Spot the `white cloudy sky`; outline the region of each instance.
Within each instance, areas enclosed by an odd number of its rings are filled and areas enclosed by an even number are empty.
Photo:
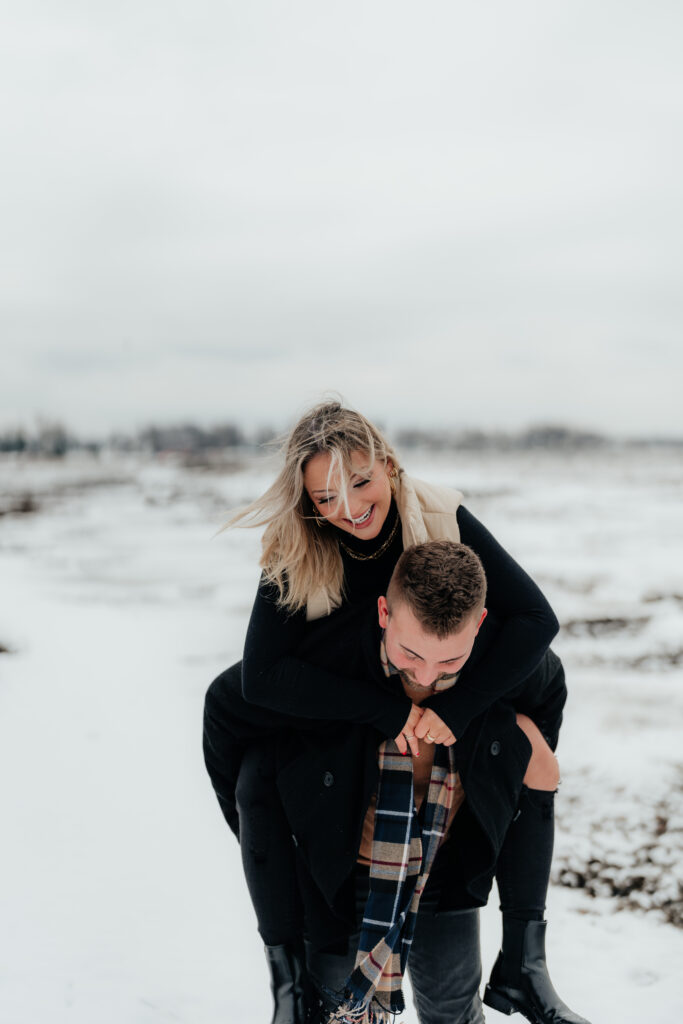
[[[517,426],[554,419],[619,432],[683,433],[680,393],[683,378],[682,203],[683,8],[677,0],[536,0],[373,2],[186,0],[15,2],[0,35],[0,261],[0,425],[32,424],[38,414],[60,417],[76,430],[94,432],[190,417],[204,423],[230,419],[279,424],[331,387],[385,423]]]

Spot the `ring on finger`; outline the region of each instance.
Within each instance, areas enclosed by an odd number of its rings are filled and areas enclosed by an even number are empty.
[[[435,738],[432,736],[430,732],[429,731],[426,735],[427,740],[428,740],[431,742],[435,742]]]

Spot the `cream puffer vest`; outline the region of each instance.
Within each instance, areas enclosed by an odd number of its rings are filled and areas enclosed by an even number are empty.
[[[448,540],[460,542],[460,534],[456,514],[464,496],[459,492],[446,487],[431,485],[408,476],[402,471],[396,481],[396,501],[401,521],[404,548],[431,540]],[[309,597],[307,604],[307,617],[309,621],[323,617],[339,606],[340,601],[331,594],[328,588],[321,588]]]

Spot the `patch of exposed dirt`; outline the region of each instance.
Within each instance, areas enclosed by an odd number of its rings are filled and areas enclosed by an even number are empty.
[[[677,668],[683,665],[683,648],[675,648],[647,652],[629,657],[622,656],[608,657],[596,654],[575,656],[574,660],[576,664],[598,668],[604,667],[620,669],[628,671],[659,672]]]
[[[35,513],[40,510],[40,505],[35,496],[28,492],[21,495],[12,495],[6,497],[0,506],[0,516],[19,515]]]
[[[553,880],[563,886],[584,889],[590,896],[615,898],[619,907],[658,912],[668,922],[683,929],[683,769],[679,769],[678,776],[669,790],[654,802],[627,800],[621,794],[615,794],[615,811],[598,820],[586,821],[590,816],[579,792],[567,801],[558,819],[561,829],[553,870]]]
[[[639,617],[610,617],[586,619],[572,619],[562,623],[562,629],[569,636],[581,637],[585,636],[600,637],[626,632],[631,635],[639,634],[650,621],[649,615]]]
[[[683,605],[683,594],[676,592],[657,592],[651,591],[643,595],[642,599],[644,603],[652,604],[667,601],[673,601]]]

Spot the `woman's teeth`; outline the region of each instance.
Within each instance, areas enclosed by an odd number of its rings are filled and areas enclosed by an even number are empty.
[[[366,522],[369,518],[373,510],[374,506],[371,506],[362,516],[356,519],[351,519],[352,525],[361,525]]]

